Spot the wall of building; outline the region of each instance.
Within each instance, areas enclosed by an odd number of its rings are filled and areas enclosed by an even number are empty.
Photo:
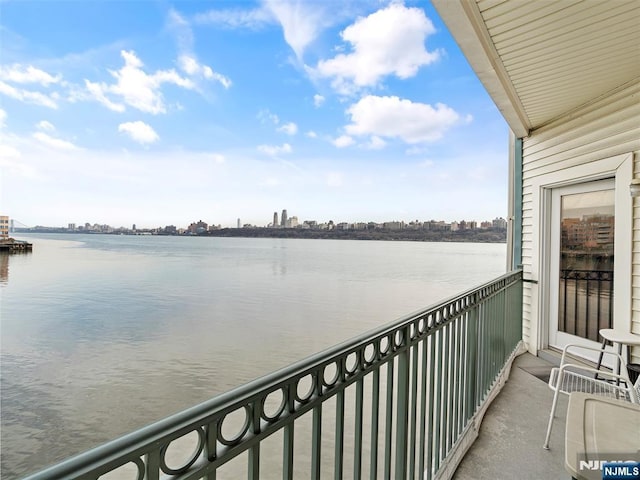
[[[620,168],[622,183],[616,184],[616,198],[627,204],[628,218],[616,218],[616,222],[629,222],[629,251],[624,252],[629,263],[628,280],[619,277],[618,281],[626,281],[629,292],[628,308],[626,304],[616,314],[632,317],[626,321],[633,332],[640,334],[640,200],[629,197],[628,184],[631,177],[640,175],[640,85],[640,81],[620,89],[609,97],[600,99],[584,108],[537,130],[523,140],[523,260],[524,277],[540,283],[525,283],[524,289],[523,334],[531,352],[535,352],[546,340],[539,319],[545,304],[544,277],[545,273],[542,260],[548,247],[548,232],[544,227],[548,214],[545,193],[556,177],[559,185],[567,181],[567,171],[582,176],[582,181],[588,180],[590,175],[597,177],[598,173],[606,159],[631,159]],[[640,364],[640,349],[635,349],[634,361]]]
[[[0,215],[0,238],[5,238],[9,236],[9,232],[10,226],[9,221],[9,217],[7,216]]]

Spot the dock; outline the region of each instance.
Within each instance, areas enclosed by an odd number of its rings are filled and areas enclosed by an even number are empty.
[[[32,251],[33,245],[25,241],[21,241],[10,238],[5,239],[0,239],[0,253],[15,253],[28,252]]]

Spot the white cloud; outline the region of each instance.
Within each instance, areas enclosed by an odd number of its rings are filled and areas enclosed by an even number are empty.
[[[9,145],[5,145],[0,142],[0,160],[15,159],[21,156],[20,152],[14,147]]]
[[[6,111],[0,108],[0,128],[2,128],[6,126],[6,120],[7,116]]]
[[[224,155],[220,154],[214,154],[213,153],[212,158],[215,163],[221,164],[225,162],[225,158]]]
[[[305,135],[310,138],[317,138],[317,133],[314,131],[308,131]]]
[[[298,129],[297,125],[293,122],[289,122],[289,123],[284,124],[276,130],[285,133],[289,135],[294,135],[297,133]]]
[[[0,79],[10,82],[23,84],[26,83],[36,83],[46,87],[53,83],[59,83],[63,77],[59,75],[54,76],[42,70],[29,65],[27,66],[18,64],[14,64],[10,66],[0,66]]]
[[[315,69],[310,70],[318,76],[332,78],[332,86],[342,94],[351,94],[360,88],[376,86],[382,78],[392,74],[402,79],[414,76],[420,67],[436,61],[439,57],[439,52],[430,52],[425,49],[425,38],[436,31],[433,24],[425,15],[422,9],[414,7],[410,8],[398,3],[393,4],[357,21],[345,29],[341,34],[342,39],[350,44],[351,53],[341,53],[331,59],[319,61]]]
[[[214,80],[218,82],[227,90],[232,84],[231,80],[227,77],[217,72],[214,72],[209,66],[200,64],[194,57],[185,54],[180,56],[178,60],[178,63],[181,69],[186,73],[192,76],[199,76],[203,77],[207,80]]]
[[[31,136],[43,144],[47,146],[62,150],[76,150],[79,148],[72,143],[64,140],[53,137],[43,132],[35,132]]]
[[[325,97],[321,95],[317,94],[315,94],[313,98],[314,100],[314,105],[315,107],[319,107],[324,103],[325,99]]]
[[[189,51],[192,49],[194,41],[194,36],[188,21],[177,11],[172,8],[169,11],[167,21],[167,25],[170,30],[174,32],[178,41],[179,47],[181,51]]]
[[[355,140],[351,137],[347,135],[343,135],[333,140],[332,141],[333,145],[339,148],[343,148],[351,145],[355,143]]]
[[[153,114],[166,113],[166,108],[161,88],[164,83],[172,84],[187,89],[194,89],[195,85],[192,80],[182,77],[174,70],[159,70],[149,75],[142,69],[143,64],[133,51],[126,51],[122,50],[121,55],[124,60],[125,64],[120,70],[110,72],[116,81],[114,84],[96,83],[85,80],[88,91],[92,98],[106,106],[112,110],[120,112],[124,110],[124,106],[109,99],[107,95],[112,95],[120,98],[125,104],[144,112]]]
[[[292,147],[288,143],[284,143],[282,146],[266,145],[260,145],[257,147],[258,151],[267,155],[274,157],[284,153],[292,153]]]
[[[199,62],[196,55],[193,51],[194,37],[191,27],[187,19],[186,19],[172,8],[169,12],[167,22],[170,29],[175,34],[180,52],[177,62],[180,69],[188,75],[203,78],[207,80],[213,80],[219,82],[226,90],[233,84],[229,78],[215,71],[210,67]]]
[[[109,109],[120,113],[124,112],[126,108],[124,104],[114,102],[105,96],[105,89],[103,84],[95,83],[85,79],[85,84],[86,88],[89,93],[89,97],[92,98],[105,106]],[[82,96],[78,97],[82,99]]]
[[[4,82],[0,81],[0,93],[20,101],[31,104],[43,106],[54,109],[58,108],[57,100],[59,95],[55,92],[49,95],[39,92],[31,91],[22,89],[18,89]]]
[[[211,10],[204,13],[198,14],[194,17],[194,21],[199,24],[221,25],[233,28],[244,28],[257,29],[269,23],[273,23],[273,18],[269,11],[264,8],[244,9],[235,8],[237,9],[231,9]]]
[[[135,141],[144,145],[153,143],[160,139],[159,137],[152,127],[141,121],[136,121],[134,122],[129,122],[123,123],[118,126],[118,131],[126,134]]]
[[[321,31],[332,24],[336,20],[337,16],[335,12],[328,12],[325,7],[332,2],[307,2],[300,0],[264,0],[265,6],[281,25],[285,40],[294,52],[299,61],[302,59],[306,47],[313,42]]]
[[[446,105],[438,103],[435,108],[428,104],[414,102],[394,96],[387,96],[383,97],[368,95],[349,107],[347,111],[351,118],[352,123],[344,127],[347,133],[354,136],[373,135],[382,137],[399,138],[408,143],[417,143],[434,141],[440,139],[448,129],[459,121],[459,114]]]
[[[49,122],[45,120],[44,120],[37,123],[36,126],[39,130],[48,131],[55,131],[55,129],[54,125]]]
[[[371,137],[369,142],[363,145],[365,148],[375,150],[381,149],[385,147],[386,143],[383,139],[378,136],[375,135]]]
[[[241,8],[212,10],[195,16],[194,21],[199,24],[206,24],[224,26],[232,28],[247,28],[256,30],[268,25],[276,23],[281,26],[285,40],[295,54],[298,60],[302,59],[305,50],[317,37],[322,30],[341,20],[349,13],[345,5],[338,11],[326,6],[325,2],[316,1],[312,2],[301,0],[262,0],[262,6],[258,8],[242,9]]]
[[[278,116],[277,115],[272,113],[267,109],[264,109],[259,111],[257,115],[257,119],[262,123],[266,123],[271,122],[276,125],[279,124],[280,120]]]

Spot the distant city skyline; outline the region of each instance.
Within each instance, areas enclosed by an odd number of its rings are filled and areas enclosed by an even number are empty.
[[[432,218],[427,220],[415,219],[411,220],[397,219],[378,222],[362,219],[356,222],[328,219],[300,219],[295,215],[289,217],[285,208],[279,222],[277,212],[274,212],[273,221],[260,224],[254,224],[243,222],[238,217],[234,225],[225,225],[200,219],[196,221],[177,224],[160,224],[150,227],[141,227],[135,223],[130,226],[95,222],[69,222],[63,225],[52,225],[48,224],[26,225],[19,221],[6,216],[13,228],[13,224],[17,222],[16,228],[35,228],[40,227],[45,228],[74,230],[127,230],[136,231],[164,229],[168,228],[174,231],[190,231],[194,233],[202,232],[209,229],[236,228],[321,228],[334,228],[338,226],[342,228],[361,228],[365,225],[373,224],[383,228],[411,228],[416,225],[431,224],[454,229],[463,228],[507,228],[508,220],[501,216],[497,216],[491,219],[478,220],[469,218],[463,218],[450,221]]]
[[[212,219],[187,220],[183,222],[161,222],[155,225],[146,226],[144,222],[136,222],[129,225],[96,221],[74,222],[68,222],[61,224],[51,224],[41,223],[33,225],[28,225],[17,219],[7,216],[11,224],[16,223],[18,228],[32,228],[37,226],[44,227],[72,229],[89,225],[101,225],[119,229],[122,228],[134,230],[141,230],[162,227],[169,225],[187,229],[189,224],[195,224],[201,222],[221,228],[241,228],[246,225],[261,228],[267,228],[271,227],[280,228],[284,227],[293,228],[309,222],[316,224],[344,224],[371,223],[382,224],[395,222],[404,224],[438,222],[445,224],[465,222],[473,222],[479,225],[484,222],[494,222],[501,219],[507,222],[506,217],[499,215],[488,218],[479,219],[467,217],[450,220],[433,218],[417,219],[405,219],[397,218],[380,221],[361,219],[354,221],[349,221],[333,216],[316,219],[306,217],[302,218],[297,215],[283,216],[278,221],[278,212],[274,212],[272,221],[266,221],[259,223],[245,222],[238,216],[232,224],[227,225]],[[292,219],[296,221],[295,225],[288,224]]]
[[[205,218],[230,227],[241,223],[263,224],[277,209],[266,206],[285,205],[300,218],[330,218],[348,222],[399,219],[484,219],[507,214],[508,127],[430,3],[413,1],[344,0],[336,10],[331,2],[295,0],[199,1],[169,3],[95,0],[85,3],[53,0],[45,2],[3,2],[0,23],[0,211],[28,225],[60,225],[92,219],[108,224],[147,228]]]

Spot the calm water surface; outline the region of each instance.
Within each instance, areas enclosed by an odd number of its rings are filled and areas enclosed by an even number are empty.
[[[1,379],[1,478],[17,478],[147,424],[325,348],[496,277],[505,272],[505,244],[442,243],[323,240],[162,237],[95,235],[18,235],[34,244],[33,254],[0,257]]]

